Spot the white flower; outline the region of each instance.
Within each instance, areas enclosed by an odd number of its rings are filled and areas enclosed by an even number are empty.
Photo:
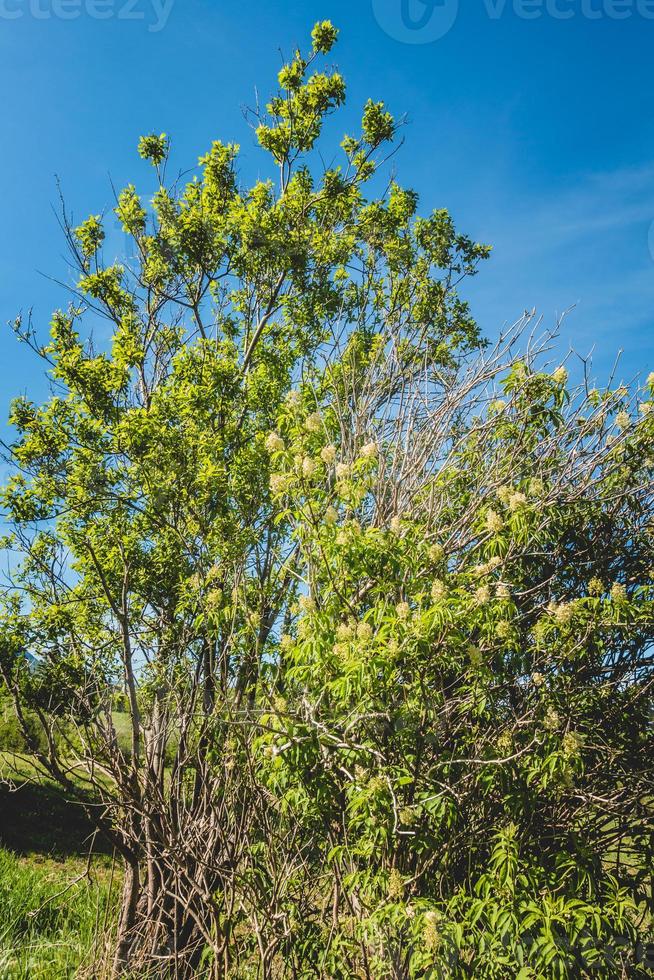
[[[351,472],[349,464],[341,462],[337,464],[335,472],[338,480],[346,479],[350,476],[350,472]]]
[[[337,454],[337,450],[335,445],[329,445],[324,447],[321,451],[320,455],[322,460],[328,465],[332,465],[335,461]]]
[[[620,430],[624,431],[630,427],[631,423],[631,417],[627,411],[620,411],[616,417],[616,424]]]
[[[396,607],[396,612],[399,619],[405,620],[409,617],[410,613],[410,605],[406,602],[399,602]]]
[[[487,604],[490,600],[490,590],[488,586],[481,586],[475,591],[474,595],[477,605],[482,606]]]
[[[271,474],[270,479],[270,488],[275,495],[281,495],[286,491],[288,484],[287,477],[283,474]]]
[[[219,587],[209,592],[206,597],[206,605],[211,610],[215,610],[219,609],[223,602],[223,592]]]
[[[583,736],[575,732],[568,732],[563,736],[562,743],[562,747],[565,754],[569,756],[577,755],[583,746]]]
[[[310,614],[316,611],[316,604],[313,598],[309,596],[304,595],[299,598],[298,603],[299,606],[302,611],[308,614]]]
[[[280,638],[280,647],[283,651],[287,652],[293,647],[294,643],[293,637],[289,634],[284,633]]]
[[[654,372],[653,372],[651,373],[650,373],[647,379],[647,384],[649,387],[654,388]]]
[[[651,413],[652,409],[652,402],[642,402],[639,407],[640,412],[643,416],[647,416]]]
[[[498,598],[506,600],[511,598],[511,591],[510,587],[506,584],[500,583],[497,587],[496,593]]]
[[[375,442],[371,442],[364,445],[361,450],[361,457],[364,459],[375,459],[379,454],[379,450],[377,445]]]
[[[373,631],[371,625],[367,622],[362,622],[357,625],[357,638],[365,642],[371,639],[373,635]]]
[[[296,409],[300,407],[302,403],[302,397],[300,392],[294,389],[289,391],[287,395],[285,400],[288,407],[292,409]]]
[[[501,399],[497,399],[490,403],[489,407],[489,411],[494,414],[498,414],[504,411],[506,407],[506,402]]]
[[[270,453],[279,452],[283,452],[285,449],[285,444],[282,438],[275,432],[271,432],[266,439],[266,448]]]
[[[499,532],[502,529],[503,523],[501,516],[495,511],[491,509],[487,512],[486,519],[486,524],[488,531],[494,534]]]
[[[311,479],[316,474],[318,467],[316,461],[310,457],[307,456],[302,459],[302,475],[307,479]]]
[[[321,432],[323,425],[321,415],[317,412],[308,416],[305,421],[305,427],[308,432]]]
[[[545,682],[545,678],[543,674],[535,671],[531,678],[532,682],[535,687],[541,687]]]
[[[621,601],[625,601],[627,598],[627,592],[626,587],[623,583],[616,582],[612,587],[611,592],[611,596],[612,600],[617,602]]]
[[[344,623],[340,623],[337,628],[336,633],[337,638],[341,643],[348,642],[352,637],[352,628],[350,624]]]
[[[444,548],[439,544],[433,544],[429,549],[429,557],[430,561],[436,564],[442,562],[445,556]]]
[[[549,706],[544,722],[545,728],[550,731],[554,731],[560,726],[561,720],[557,711],[553,708]]]
[[[562,364],[554,371],[552,377],[556,384],[561,385],[565,385],[568,380],[568,371]]]
[[[562,603],[560,604],[554,604],[552,611],[554,618],[559,625],[565,625],[569,624],[573,617],[574,613],[574,608],[572,603]]]
[[[509,508],[512,512],[516,512],[526,506],[527,502],[527,496],[522,492],[515,492],[510,497],[508,502],[509,504]]]
[[[326,509],[324,517],[325,523],[329,525],[333,525],[337,523],[338,519],[338,512],[334,506],[330,506]]]
[[[447,592],[445,584],[442,580],[436,579],[433,583],[431,589],[431,596],[433,601],[437,602],[444,598]]]
[[[396,515],[391,520],[389,526],[391,533],[396,535],[400,535],[402,531],[402,523],[400,517]]]

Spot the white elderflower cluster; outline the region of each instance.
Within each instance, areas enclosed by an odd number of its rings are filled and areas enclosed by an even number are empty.
[[[302,474],[304,478],[309,479],[315,476],[318,470],[318,465],[315,460],[310,457],[306,456],[302,460]]]
[[[285,444],[283,439],[275,432],[271,432],[267,437],[265,445],[269,453],[282,452],[286,449]]]
[[[304,424],[305,428],[308,432],[316,433],[321,431],[323,427],[322,416],[316,412],[309,415],[306,419]]]
[[[518,491],[510,495],[508,502],[509,509],[513,512],[517,512],[527,506],[527,496],[522,492]]]
[[[611,596],[612,600],[616,602],[625,601],[627,598],[627,590],[625,585],[621,583],[617,582],[612,585],[611,591]]]
[[[358,624],[356,630],[357,639],[366,642],[372,639],[373,633],[372,625],[365,621]]]
[[[622,411],[617,414],[615,421],[618,428],[622,431],[627,430],[631,425],[631,417],[627,411]]]
[[[496,592],[497,598],[503,600],[507,600],[511,598],[511,590],[509,586],[505,583],[500,583],[497,587]]]
[[[302,402],[302,397],[300,392],[294,389],[292,389],[287,395],[285,401],[288,408],[293,409],[297,409],[301,406]]]
[[[347,623],[340,623],[337,628],[336,633],[337,640],[341,643],[348,643],[352,638],[353,632],[351,624]]]
[[[565,366],[561,365],[553,372],[552,377],[555,383],[562,386],[566,384],[568,380],[568,372]]]
[[[428,554],[431,562],[435,564],[439,563],[443,561],[445,557],[445,552],[443,547],[439,544],[434,544],[430,546]]]
[[[431,596],[433,601],[437,602],[443,599],[447,595],[447,590],[444,582],[437,578],[433,583],[431,589]]]
[[[497,496],[501,503],[506,506],[513,492],[513,486],[503,486],[498,488],[497,492]]]
[[[337,450],[336,446],[332,445],[328,445],[322,449],[320,454],[321,458],[326,465],[331,465],[335,462],[337,454]]]
[[[324,516],[324,520],[326,524],[332,526],[336,524],[338,520],[338,512],[334,506],[329,506],[326,510]]]
[[[491,509],[487,512],[486,519],[486,525],[487,529],[490,533],[495,534],[502,530],[503,524],[501,516],[495,511]]]
[[[544,727],[551,732],[555,731],[561,726],[561,719],[559,714],[551,705],[548,709],[544,719]]]
[[[205,600],[206,607],[211,611],[216,611],[222,606],[224,598],[223,591],[219,588],[215,588],[208,593]]]
[[[396,608],[396,612],[399,619],[404,620],[408,619],[410,612],[410,607],[408,602],[404,601],[397,604]]]
[[[341,480],[345,480],[349,477],[351,472],[351,468],[349,464],[343,462],[336,464],[336,469],[335,471],[337,479]]]
[[[562,743],[562,748],[565,755],[570,756],[574,756],[578,755],[583,746],[584,741],[583,736],[579,733],[570,731],[563,736]]]
[[[271,491],[276,495],[281,495],[288,489],[288,479],[286,475],[282,474],[271,474],[269,483]]]
[[[558,625],[564,626],[570,623],[574,614],[574,608],[572,603],[565,603],[551,603],[548,609]]]
[[[542,673],[538,672],[533,672],[531,679],[532,683],[537,689],[543,686],[545,682],[545,677]]]
[[[362,458],[367,460],[376,459],[379,454],[379,448],[375,442],[371,442],[364,445],[361,450],[360,454]]]
[[[389,528],[392,533],[399,536],[402,532],[402,525],[401,518],[396,515],[391,520],[389,524]]]
[[[306,595],[302,595],[298,601],[298,605],[301,611],[306,614],[311,614],[315,612],[317,607],[315,601],[312,597]]]
[[[486,584],[477,588],[474,594],[475,601],[478,606],[483,606],[488,604],[490,600],[491,596],[490,589]]]

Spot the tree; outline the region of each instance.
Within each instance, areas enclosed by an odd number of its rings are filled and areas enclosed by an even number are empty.
[[[43,739],[24,733],[43,769],[84,806],[125,862],[125,883],[113,965],[115,974],[236,977],[578,976],[580,970],[609,972],[629,958],[617,941],[637,934],[652,853],[651,784],[652,418],[631,419],[627,390],[570,394],[564,369],[543,372],[538,348],[514,353],[519,328],[489,352],[457,290],[490,250],[457,233],[446,211],[419,218],[417,196],[391,180],[373,195],[399,128],[382,103],[367,102],[359,135],[343,139],[344,164],[323,169],[316,150],[325,119],[345,101],[341,74],[315,67],[337,39],[331,23],[314,27],[311,52],[285,64],[265,116],[253,118],[259,144],[271,155],[278,179],[242,188],[236,170],[238,148],[215,142],[190,182],[165,183],[170,144],[164,135],[143,137],[138,150],[153,165],[159,186],[150,208],[129,185],[114,207],[134,250],[121,266],[102,262],[102,217],[64,226],[79,281],[72,306],[55,314],[47,344],[19,322],[18,333],[48,364],[54,395],[41,407],[20,398],[11,411],[17,438],[7,450],[15,471],[3,494],[15,560],[0,619],[0,666],[19,718],[39,718]],[[128,752],[117,739],[114,706],[123,689],[132,739]],[[110,324],[111,346],[99,353],[88,338],[95,316]],[[24,650],[37,655],[38,669],[25,670]]]

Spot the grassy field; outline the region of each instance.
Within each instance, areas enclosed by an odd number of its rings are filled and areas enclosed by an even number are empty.
[[[4,980],[57,980],[82,974],[93,978],[103,939],[113,926],[117,890],[120,885],[110,854],[98,839],[80,807],[64,799],[55,785],[47,782],[37,786],[24,780],[29,774],[30,764],[8,753],[0,753],[0,977]]]

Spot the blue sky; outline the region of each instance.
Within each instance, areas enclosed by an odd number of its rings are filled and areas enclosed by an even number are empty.
[[[0,318],[4,322],[32,307],[36,324],[46,331],[51,310],[67,302],[66,293],[46,276],[68,279],[62,241],[52,209],[57,201],[55,173],[76,219],[101,211],[111,203],[111,179],[118,187],[131,181],[148,194],[152,178],[134,149],[142,132],[166,131],[173,139],[175,167],[192,166],[214,138],[240,142],[244,177],[256,178],[265,162],[243,120],[241,108],[270,93],[283,52],[305,42],[314,21],[329,17],[342,31],[333,58],[348,81],[348,104],[337,129],[352,130],[366,98],[385,99],[396,114],[408,113],[404,147],[394,162],[400,182],[419,191],[423,208],[449,207],[460,230],[494,245],[494,254],[467,292],[483,330],[491,336],[527,308],[537,307],[549,326],[563,310],[576,306],[563,325],[561,344],[585,354],[595,346],[595,372],[604,379],[619,348],[624,350],[618,375],[625,380],[654,369],[654,85],[650,68],[654,37],[654,0],[459,0],[327,0],[250,0],[248,4],[209,0],[0,0],[1,145]],[[45,388],[32,358],[6,327],[0,334],[0,401],[4,417],[11,396],[24,391],[37,397]]]

